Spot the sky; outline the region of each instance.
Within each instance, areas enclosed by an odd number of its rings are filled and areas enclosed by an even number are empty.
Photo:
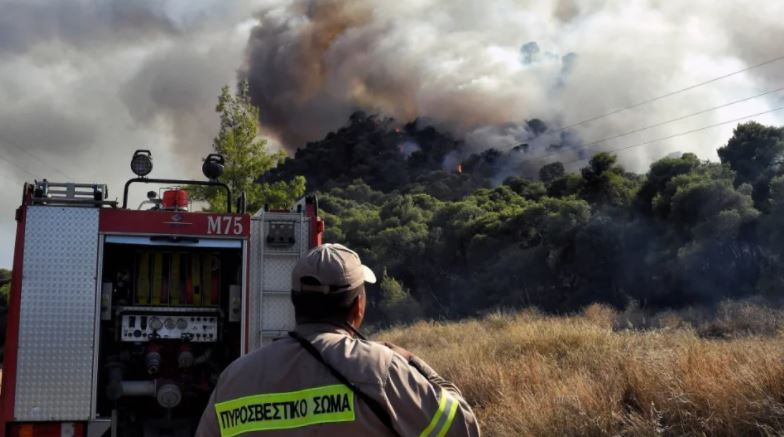
[[[124,181],[133,177],[129,165],[133,150],[143,148],[152,150],[154,166],[152,176],[178,178],[202,178],[200,160],[209,152],[219,122],[214,109],[221,86],[236,83],[236,70],[242,63],[244,47],[253,21],[253,12],[260,4],[247,1],[134,0],[52,1],[27,0],[16,2],[0,0],[0,102],[0,185],[0,267],[11,268],[15,233],[14,210],[19,206],[23,183],[37,179],[108,184],[110,198],[121,197]]]
[[[467,153],[493,147],[504,149],[529,140],[523,121],[539,117],[556,130],[580,121],[782,56],[784,2],[707,1],[631,0],[620,2],[577,0],[395,0],[319,0],[133,0],[0,0],[0,129],[0,267],[10,268],[15,227],[14,210],[18,207],[23,183],[39,179],[108,184],[110,197],[119,197],[124,181],[132,176],[128,165],[134,149],[152,149],[155,177],[200,178],[200,161],[209,151],[219,123],[214,108],[221,86],[247,78],[261,113],[261,127],[272,143],[290,151],[341,126],[355,109],[384,113],[404,122],[421,117],[465,140]],[[776,62],[571,129],[582,144],[784,87],[784,62]],[[591,150],[613,150],[784,106],[783,93],[779,92],[591,146]],[[704,159],[717,160],[716,149],[727,142],[733,123],[619,152],[619,161],[630,169],[641,172],[653,161],[673,152],[693,152]],[[754,118],[762,123],[783,124],[784,110]],[[544,137],[532,153],[541,152],[554,138]]]

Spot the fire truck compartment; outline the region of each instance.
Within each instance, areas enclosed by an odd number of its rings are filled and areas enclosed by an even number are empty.
[[[119,436],[160,435],[191,435],[222,369],[241,354],[241,303],[243,283],[243,240],[175,236],[106,235],[102,251],[100,339],[97,386],[97,414],[103,417],[116,416]]]
[[[12,417],[17,421],[55,420],[66,418],[73,420],[86,420],[90,418],[92,401],[96,307],[96,260],[98,248],[99,209],[92,208],[30,206],[27,215],[24,238],[25,244],[21,297],[16,382],[16,400]]]

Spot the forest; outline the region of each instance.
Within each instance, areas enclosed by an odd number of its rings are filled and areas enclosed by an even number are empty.
[[[261,178],[261,182],[282,181],[301,174],[307,181],[308,191],[317,191],[326,226],[325,241],[343,243],[359,252],[364,262],[375,270],[382,280],[370,290],[373,316],[385,322],[407,322],[421,318],[457,318],[482,314],[497,309],[532,307],[551,313],[569,313],[596,301],[619,308],[632,304],[653,310],[714,303],[756,295],[776,302],[782,292],[784,243],[784,129],[751,122],[739,124],[726,144],[717,146],[720,162],[709,162],[689,153],[667,156],[651,164],[646,174],[632,174],[617,163],[617,157],[606,152],[593,155],[579,171],[567,173],[563,162],[549,162],[530,175],[530,160],[524,159],[529,145],[522,144],[508,151],[488,150],[454,161],[462,143],[418,121],[398,127],[393,120],[356,113],[346,126],[303,148]],[[548,128],[535,119],[527,124],[533,135]],[[510,163],[520,163],[517,175]]]
[[[292,158],[281,151],[271,155],[257,139],[257,110],[250,104],[246,89],[234,98],[225,87],[217,109],[222,115],[222,130],[215,139],[215,151],[227,155],[227,182],[237,191],[247,191],[251,211],[263,205],[281,206],[307,192],[318,195],[320,211],[326,222],[325,242],[340,242],[358,251],[365,263],[376,271],[381,281],[369,288],[371,322],[380,326],[423,319],[454,319],[530,307],[552,314],[573,313],[594,302],[621,309],[631,305],[653,312],[756,296],[774,305],[781,298],[784,281],[784,128],[749,122],[738,125],[725,145],[717,145],[720,162],[705,161],[690,153],[667,156],[651,164],[646,174],[627,172],[610,153],[589,154],[579,148],[571,152],[584,156],[584,166],[568,173],[563,162],[539,162],[524,143],[505,151],[492,149],[466,154],[463,143],[419,119],[403,125],[389,118],[356,112],[343,127],[297,150]],[[547,132],[546,123],[535,119],[524,124],[532,139]],[[191,196],[209,201],[209,208],[222,208],[223,198],[194,190]],[[7,296],[10,271],[0,273],[0,295]],[[567,145],[552,144],[547,151],[563,152]]]

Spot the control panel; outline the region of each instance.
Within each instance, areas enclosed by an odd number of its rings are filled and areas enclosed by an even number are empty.
[[[218,323],[219,319],[217,313],[189,312],[166,312],[164,308],[135,308],[133,312],[121,313],[121,319],[120,340],[124,342],[146,342],[152,340],[185,340],[197,343],[217,342],[219,338]],[[139,310],[151,310],[143,312]]]
[[[269,246],[281,248],[293,246],[296,242],[295,233],[295,222],[291,221],[270,221],[267,233],[266,241]]]

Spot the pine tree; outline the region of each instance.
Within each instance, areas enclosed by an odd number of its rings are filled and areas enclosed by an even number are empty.
[[[259,109],[251,103],[248,81],[243,81],[239,86],[236,94],[231,93],[227,85],[222,88],[216,109],[220,116],[220,131],[213,141],[213,150],[225,158],[225,171],[220,180],[228,185],[236,196],[245,191],[247,198],[247,210],[252,212],[266,205],[283,208],[289,207],[304,194],[306,185],[305,177],[297,176],[288,181],[281,181],[270,184],[257,182],[259,177],[282,162],[287,157],[283,150],[272,153],[267,149],[267,141],[258,135],[258,125]],[[226,204],[225,193],[221,190],[210,187],[193,186],[188,188],[193,199],[207,201],[209,210],[223,210]]]

